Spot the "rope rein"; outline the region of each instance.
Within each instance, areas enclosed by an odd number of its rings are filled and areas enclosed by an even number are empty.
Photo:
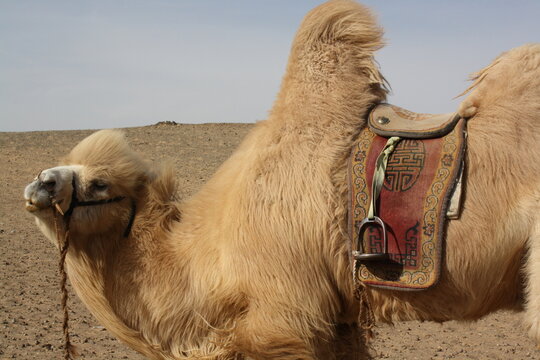
[[[58,224],[58,218],[57,214],[62,214],[56,212],[53,207],[53,213],[56,235],[59,242],[59,249],[60,257],[58,267],[58,269],[60,276],[61,306],[63,314],[63,321],[62,326],[64,338],[64,360],[71,360],[79,355],[75,346],[71,343],[69,331],[69,310],[67,305],[69,294],[66,286],[67,282],[67,274],[65,270],[65,261],[69,246],[69,219],[66,220],[63,216],[65,229],[65,233],[63,237],[61,236]]]

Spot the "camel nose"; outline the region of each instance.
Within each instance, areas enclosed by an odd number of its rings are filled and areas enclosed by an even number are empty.
[[[45,183],[41,179],[41,173],[40,176],[31,183],[27,185],[24,191],[24,197],[26,201],[27,206],[27,210],[31,211],[40,209],[48,207],[51,205],[51,198],[54,194],[54,188],[56,185],[56,180],[48,179]]]
[[[57,177],[58,173],[56,172],[51,171],[47,171],[41,174],[43,174],[43,178],[41,179],[38,178],[38,181],[40,181],[39,185],[49,192],[51,194],[53,194],[56,186],[57,184]]]
[[[55,203],[62,204],[62,208],[70,203],[72,188],[71,184],[73,177],[74,170],[73,166],[61,166],[41,171],[37,178],[25,188],[24,195],[26,202],[26,207],[28,211],[33,211],[46,208],[51,206]]]

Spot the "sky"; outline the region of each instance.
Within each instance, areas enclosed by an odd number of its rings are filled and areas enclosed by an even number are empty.
[[[149,125],[161,121],[174,121],[180,123],[243,122],[247,123],[265,119],[277,93],[285,68],[292,39],[304,15],[322,1],[304,0],[96,0],[0,0],[0,131],[20,131],[117,128]],[[364,4],[373,9],[385,31],[386,46],[375,56],[392,88],[390,102],[414,111],[438,113],[455,111],[460,100],[454,98],[467,88],[469,74],[486,66],[502,52],[525,43],[540,42],[540,1],[534,0],[437,0],[364,0]]]

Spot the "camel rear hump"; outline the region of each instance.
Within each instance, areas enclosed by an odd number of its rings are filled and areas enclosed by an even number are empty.
[[[461,103],[458,112],[464,117],[469,118],[474,116],[480,108],[486,109],[494,106],[506,108],[509,113],[516,113],[525,110],[525,114],[536,116],[540,105],[537,100],[540,95],[540,43],[521,45],[503,53],[487,66],[471,75],[472,85],[461,95],[468,94],[467,98]]]

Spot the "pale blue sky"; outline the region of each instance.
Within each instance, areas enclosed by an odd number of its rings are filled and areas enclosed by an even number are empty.
[[[321,2],[309,0],[201,0],[197,1],[165,0],[94,0],[0,0],[0,131],[22,131],[64,129],[89,129],[148,125],[161,121],[174,121],[183,123],[228,122],[254,122],[265,118],[274,101],[285,66],[292,38],[305,13]],[[540,1],[486,1],[363,0],[374,10],[386,32],[387,46],[376,57],[393,89],[392,102],[416,111],[431,112],[453,112],[458,101],[452,99],[467,87],[467,76],[486,65],[501,52],[528,42],[540,42]]]

